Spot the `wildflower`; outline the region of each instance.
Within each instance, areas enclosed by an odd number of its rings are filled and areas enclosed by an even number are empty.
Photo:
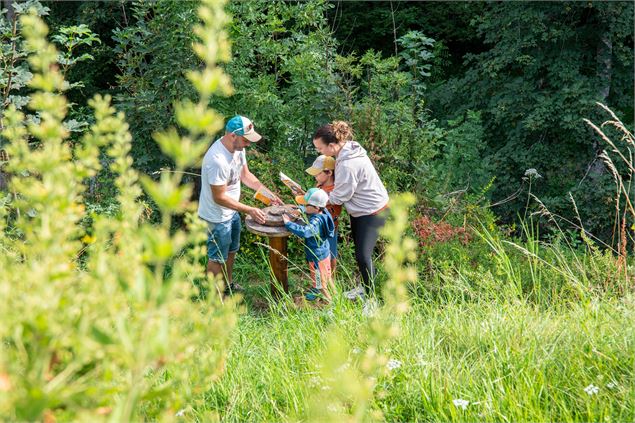
[[[387,366],[389,370],[393,370],[398,368],[402,366],[402,362],[398,360],[394,359],[391,359],[387,362]]]
[[[466,410],[468,405],[469,405],[469,401],[462,399],[454,399],[453,402],[454,406],[463,410]]]
[[[357,347],[356,347],[351,350],[351,352],[354,354],[359,354],[361,353],[361,349]]]
[[[617,388],[617,383],[614,381],[610,382],[605,386],[609,389],[612,389]]]
[[[346,370],[350,367],[350,364],[348,362],[344,362],[336,371],[337,373],[342,372]]]
[[[542,177],[537,171],[535,168],[530,168],[525,171],[524,176],[531,178],[537,178],[535,179],[542,178]]]
[[[186,409],[182,409],[178,411],[177,412],[175,415],[177,417],[181,417],[185,415],[185,413]]]
[[[599,391],[599,387],[596,386],[592,384],[591,384],[584,388],[584,390],[589,396],[596,395]]]
[[[362,311],[362,315],[365,317],[372,317],[376,315],[378,310],[378,306],[377,302],[373,299],[369,299],[369,300],[365,302]]]

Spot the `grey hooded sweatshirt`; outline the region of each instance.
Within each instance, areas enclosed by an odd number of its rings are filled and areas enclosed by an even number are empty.
[[[343,204],[350,216],[355,217],[373,214],[385,207],[389,199],[387,191],[379,177],[364,148],[355,141],[347,141],[335,160],[335,186],[329,197],[329,203],[336,205]]]

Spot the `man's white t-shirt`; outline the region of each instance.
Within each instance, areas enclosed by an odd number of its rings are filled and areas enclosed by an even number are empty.
[[[198,212],[199,217],[208,222],[215,223],[224,222],[232,218],[235,211],[219,205],[214,202],[210,185],[227,185],[226,192],[227,196],[239,202],[241,190],[241,181],[240,177],[243,166],[246,165],[246,158],[244,150],[230,153],[219,139],[209,148],[203,159],[201,171],[201,180],[202,180]]]

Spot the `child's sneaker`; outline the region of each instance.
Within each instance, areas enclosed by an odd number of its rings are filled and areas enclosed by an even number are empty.
[[[320,289],[316,288],[310,288],[305,294],[305,299],[308,301],[314,301],[322,297],[322,294]]]

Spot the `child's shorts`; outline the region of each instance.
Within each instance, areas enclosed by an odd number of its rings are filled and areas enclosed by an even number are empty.
[[[312,282],[313,287],[321,290],[326,289],[332,284],[331,266],[330,257],[329,257],[318,262],[309,261],[310,274]]]

